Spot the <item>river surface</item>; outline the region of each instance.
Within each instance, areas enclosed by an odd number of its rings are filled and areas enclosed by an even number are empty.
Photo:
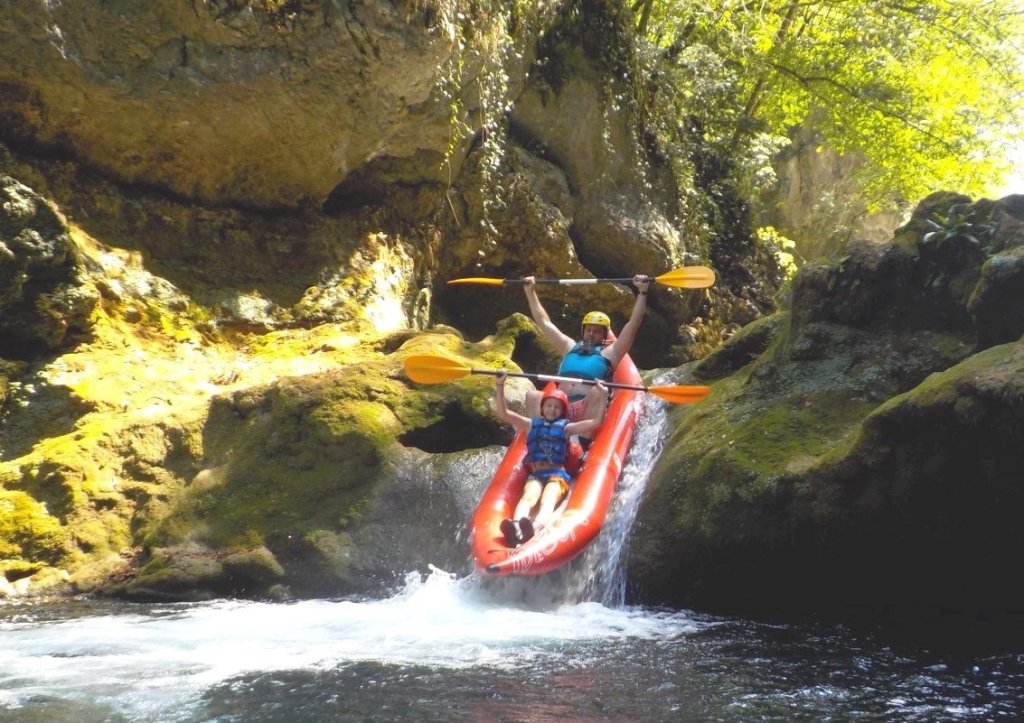
[[[950,653],[891,643],[878,635],[813,624],[780,625],[588,602],[541,609],[515,604],[469,579],[434,572],[411,577],[403,591],[386,600],[317,600],[289,604],[228,601],[210,603],[138,606],[94,601],[68,601],[55,604],[8,604],[0,609],[0,721],[657,721],[834,720],[954,721],[1017,720],[1024,709],[1024,655]]]
[[[538,723],[554,721],[1012,721],[1024,713],[1024,650],[1004,647],[922,645],[892,631],[818,623],[777,624],[625,605],[619,559],[649,467],[660,452],[664,409],[649,401],[605,531],[568,576],[488,581],[431,568],[409,572],[399,590],[385,599],[344,599],[270,603],[228,600],[197,604],[131,604],[93,599],[0,603],[0,721],[181,721],[456,721]]]

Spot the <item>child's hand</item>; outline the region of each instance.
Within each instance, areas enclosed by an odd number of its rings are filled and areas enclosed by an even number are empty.
[[[502,387],[509,373],[505,370],[498,370],[496,373],[496,386]]]

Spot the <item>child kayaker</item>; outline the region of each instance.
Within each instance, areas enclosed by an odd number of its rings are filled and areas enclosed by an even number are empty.
[[[573,478],[566,468],[570,445],[572,435],[592,436],[602,423],[605,406],[601,405],[597,416],[572,422],[568,418],[569,403],[565,392],[556,389],[547,391],[542,396],[539,417],[530,418],[508,409],[504,392],[507,373],[503,371],[496,374],[496,409],[498,416],[518,430],[527,431],[527,462],[530,470],[513,516],[501,522],[501,530],[508,545],[513,548],[531,538],[536,530],[542,529],[549,521],[555,510],[569,491]],[[595,381],[602,393],[607,396],[607,389],[603,381]],[[538,507],[535,516],[530,514]]]

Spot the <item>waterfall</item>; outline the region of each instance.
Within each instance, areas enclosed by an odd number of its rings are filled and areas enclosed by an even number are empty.
[[[648,478],[663,449],[667,414],[667,403],[653,395],[645,395],[641,407],[632,445],[608,512],[608,516],[600,534],[573,567],[577,577],[578,601],[589,600],[599,602],[608,607],[621,607],[625,602],[626,572],[623,559],[630,534]],[[653,382],[660,385],[663,381],[660,377]]]

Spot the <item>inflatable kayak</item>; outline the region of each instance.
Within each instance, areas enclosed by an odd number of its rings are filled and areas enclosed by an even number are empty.
[[[632,440],[640,408],[640,391],[615,388],[605,417],[595,436],[560,514],[533,538],[515,548],[508,546],[499,528],[501,521],[511,517],[522,492],[528,471],[524,463],[526,448],[526,433],[518,430],[475,511],[470,526],[471,548],[477,570],[489,576],[525,576],[546,574],[564,565],[581,553],[600,531]],[[613,379],[614,383],[638,386],[643,383],[631,358],[627,355],[618,364]]]

